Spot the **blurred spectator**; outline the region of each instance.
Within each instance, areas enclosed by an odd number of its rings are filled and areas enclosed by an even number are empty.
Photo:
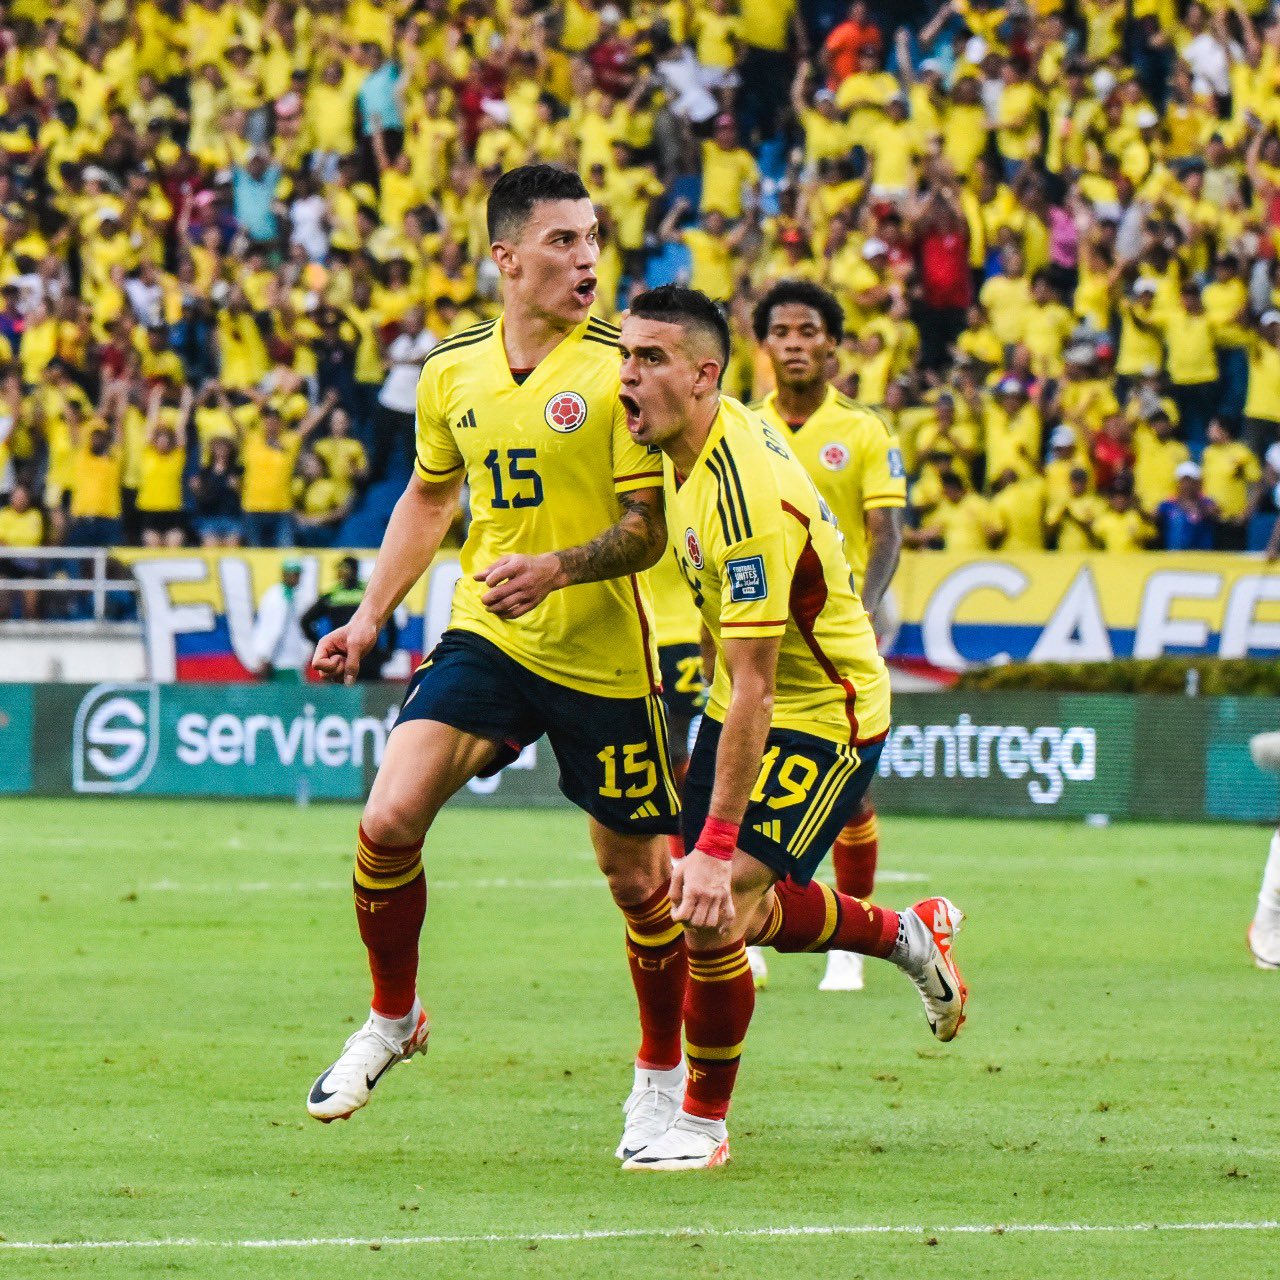
[[[363,598],[364,588],[359,575],[359,562],[351,555],[339,560],[336,569],[337,581],[334,587],[320,596],[301,618],[301,626],[309,642],[314,645],[325,635],[350,621]],[[362,682],[375,681],[381,678],[383,668],[394,653],[397,643],[398,629],[393,616],[379,634],[374,647],[362,658],[357,679]]]
[[[1202,493],[1202,472],[1200,466],[1190,460],[1178,465],[1176,472],[1177,491],[1175,496],[1161,503],[1156,513],[1163,549],[1174,551],[1209,550],[1213,548],[1217,530],[1218,510],[1215,503]]]
[[[314,592],[308,593],[302,586],[302,564],[297,559],[286,559],[281,566],[281,581],[268,586],[259,602],[253,631],[253,649],[256,675],[266,680],[293,683],[303,680],[314,649],[302,629],[301,620],[314,602]]]
[[[398,446],[404,449],[413,440],[418,376],[426,356],[436,344],[437,339],[425,325],[421,308],[413,308],[407,315],[401,331],[388,346],[386,353],[388,371],[378,396],[378,408],[370,470],[371,478],[380,479],[386,474],[388,462]]]
[[[189,481],[195,518],[195,528],[202,546],[211,548],[240,546],[243,541],[243,524],[241,498],[243,475],[239,465],[235,440],[226,436],[210,439],[207,459]]]
[[[40,546],[43,542],[44,526],[43,516],[33,502],[32,495],[25,485],[18,484],[10,491],[8,504],[0,509],[0,577],[14,579],[49,577],[45,571],[48,562],[35,557],[20,555],[22,550]],[[15,593],[18,617],[28,619],[39,618],[39,591],[26,589]],[[13,618],[15,603],[8,592],[0,592],[0,619]]]
[[[1210,420],[1207,436],[1208,441],[1202,457],[1202,485],[1204,496],[1218,509],[1217,543],[1218,549],[1238,551],[1245,550],[1246,524],[1252,490],[1262,479],[1262,470],[1257,456],[1244,444],[1232,436],[1220,419]]]

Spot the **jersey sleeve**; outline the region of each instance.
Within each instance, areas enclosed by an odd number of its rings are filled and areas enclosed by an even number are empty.
[[[867,431],[861,452],[861,482],[864,510],[879,508],[903,508],[906,504],[906,469],[898,437],[885,430]]]
[[[766,638],[783,635],[787,627],[796,551],[790,545],[778,493],[771,482],[741,485],[742,476],[730,472],[721,484],[713,512],[708,515],[707,526],[713,530],[713,550],[721,569],[720,631],[722,639]]]
[[[615,492],[621,494],[647,488],[661,488],[663,483],[663,470],[660,452],[652,452],[645,446],[635,443],[627,429],[625,411],[620,402],[616,402],[613,409],[612,432],[613,479]]]
[[[425,483],[440,483],[456,475],[465,465],[440,402],[439,372],[425,364],[418,381],[415,432],[416,437],[415,460],[415,472]]]

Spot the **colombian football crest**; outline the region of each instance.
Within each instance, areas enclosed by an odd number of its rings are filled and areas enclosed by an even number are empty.
[[[824,446],[820,453],[820,460],[823,466],[829,470],[838,471],[847,466],[850,459],[849,450],[842,444],[838,442],[832,442]]]
[[[685,548],[689,561],[696,569],[700,570],[704,568],[704,560],[702,550],[694,530],[690,527],[685,530]]]
[[[547,402],[544,413],[546,424],[559,433],[569,433],[581,427],[587,418],[587,407],[584,398],[575,392],[564,391],[556,394]]]

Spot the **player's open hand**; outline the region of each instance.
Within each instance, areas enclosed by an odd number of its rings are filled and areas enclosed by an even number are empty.
[[[732,926],[735,916],[732,893],[732,864],[728,861],[713,857],[696,848],[690,854],[674,862],[669,896],[673,907],[672,920],[694,928],[725,932]]]
[[[351,685],[356,680],[363,657],[376,644],[377,630],[354,616],[350,622],[325,635],[319,642],[312,660],[312,665],[329,682]]]
[[[476,581],[485,583],[490,589],[482,598],[483,605],[497,616],[508,619],[515,619],[531,611],[553,591],[563,585],[561,564],[553,553],[539,555],[511,554],[501,557],[487,569],[473,575]]]

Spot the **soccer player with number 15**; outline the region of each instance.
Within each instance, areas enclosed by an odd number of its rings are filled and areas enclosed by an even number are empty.
[[[648,598],[637,578],[665,549],[660,459],[630,438],[618,396],[617,329],[591,316],[598,249],[593,205],[576,173],[533,164],[502,175],[489,195],[487,225],[504,292],[504,315],[445,339],[426,357],[418,389],[416,471],[393,514],[357,615],[321,642],[314,663],[329,678],[351,682],[387,618],[430,564],[453,517],[463,476],[471,483],[472,518],[449,628],[413,678],[362,816],[354,876],[355,908],[373,979],[372,1014],[312,1087],[307,1109],[322,1122],[347,1117],[366,1102],[385,1070],[425,1049],[428,1023],[416,992],[419,934],[426,911],[423,840],[440,807],[471,777],[492,775],[545,733],[558,762],[563,793],[588,814],[594,852],[626,921],[627,951],[640,1008],[642,1036],[619,1156],[626,1157],[667,1125],[683,1097],[681,1017],[687,974],[685,945],[667,896],[671,869],[663,837],[678,830],[678,800],[670,769]],[[573,921],[564,920],[565,940],[572,946]]]

